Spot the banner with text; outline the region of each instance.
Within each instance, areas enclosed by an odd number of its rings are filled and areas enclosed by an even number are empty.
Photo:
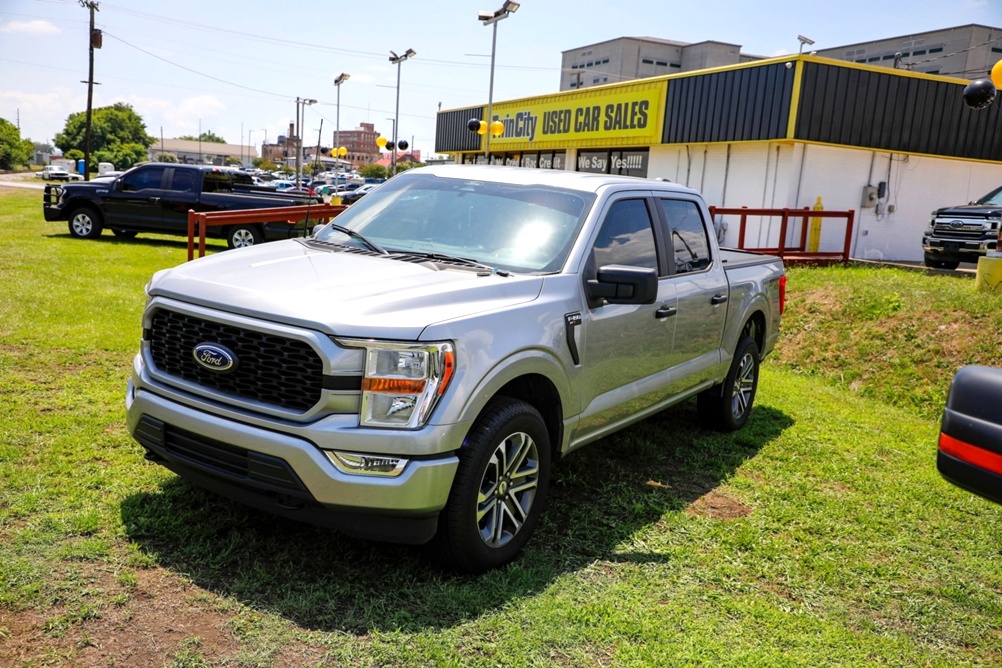
[[[660,142],[661,128],[658,122],[664,91],[664,82],[653,84],[632,85],[624,89],[601,89],[594,92],[552,97],[540,100],[497,104],[492,111],[493,119],[502,122],[504,133],[491,139],[491,146],[500,149],[509,144],[528,142],[568,141],[625,139],[635,144]]]

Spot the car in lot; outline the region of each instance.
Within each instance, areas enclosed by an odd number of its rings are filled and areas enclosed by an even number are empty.
[[[342,203],[347,204],[353,204],[372,191],[377,188],[380,184],[364,184],[342,194]]]
[[[385,183],[310,236],[212,256],[156,273],[147,287],[141,342],[126,392],[128,430],[147,452],[145,457],[214,492],[287,518],[322,524],[362,538],[417,544],[434,540],[445,564],[463,572],[484,572],[517,558],[543,512],[552,461],[686,399],[694,399],[701,423],[720,432],[741,429],[751,414],[759,376],[759,361],[775,347],[785,295],[784,262],[778,257],[719,248],[707,207],[700,193],[678,185],[633,177],[508,167],[454,165],[411,169]]]
[[[52,165],[47,165],[39,172],[38,177],[45,180],[76,181],[84,179],[81,175],[71,172],[60,166]]]

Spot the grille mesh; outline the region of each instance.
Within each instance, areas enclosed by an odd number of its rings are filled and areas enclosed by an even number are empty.
[[[222,324],[159,308],[154,314],[149,335],[154,364],[160,371],[220,392],[297,411],[307,411],[320,401],[323,384],[323,364],[317,353],[305,342]],[[227,373],[221,373],[204,368],[194,360],[193,348],[200,343],[216,343],[228,347],[239,360],[235,369]]]

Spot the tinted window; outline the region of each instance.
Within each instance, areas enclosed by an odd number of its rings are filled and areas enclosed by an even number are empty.
[[[691,201],[660,199],[659,202],[668,223],[672,242],[676,274],[701,270],[710,266],[710,252],[704,224],[697,205]]]
[[[189,191],[193,189],[195,171],[184,169],[175,169],[170,186],[170,190],[175,191]]]
[[[137,170],[122,177],[122,191],[137,191],[152,188],[160,189],[164,167],[151,167]]]
[[[614,202],[603,223],[594,247],[594,255],[596,267],[615,264],[657,269],[657,257],[656,244],[647,207],[643,199],[630,199]]]

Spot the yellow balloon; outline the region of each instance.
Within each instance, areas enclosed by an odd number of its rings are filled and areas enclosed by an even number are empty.
[[[485,122],[481,122],[478,127],[477,129],[477,133],[481,135],[485,134],[487,129],[487,125]]]
[[[490,129],[493,136],[497,137],[503,134],[504,130],[504,126],[502,122],[498,120],[491,122]]]
[[[387,144],[387,140],[384,136],[379,136],[376,140],[376,144],[381,148],[383,147]]]
[[[991,72],[991,79],[994,85],[998,88],[1002,88],[1002,60],[1000,60],[992,67]]]
[[[347,153],[348,152],[346,147],[342,146],[337,149],[337,155],[341,157],[344,157]]]

